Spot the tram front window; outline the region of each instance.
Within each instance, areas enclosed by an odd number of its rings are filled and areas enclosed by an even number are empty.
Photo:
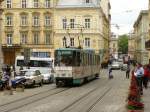
[[[73,60],[72,51],[56,51],[55,55],[56,59],[55,62],[55,66],[73,66]]]

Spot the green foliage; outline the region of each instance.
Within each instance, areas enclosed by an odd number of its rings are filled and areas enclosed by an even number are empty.
[[[126,54],[128,53],[128,36],[126,35],[123,35],[119,36],[118,42],[119,52],[123,52],[121,53]]]

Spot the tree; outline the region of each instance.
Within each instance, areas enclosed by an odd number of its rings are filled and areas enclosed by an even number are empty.
[[[127,54],[128,52],[128,35],[122,35],[120,36],[119,37],[118,42],[119,52],[124,53],[122,54]]]

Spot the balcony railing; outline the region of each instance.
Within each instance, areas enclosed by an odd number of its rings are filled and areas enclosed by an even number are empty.
[[[44,31],[51,31],[52,30],[52,26],[50,25],[45,25],[44,27]]]
[[[41,30],[41,26],[37,25],[33,25],[32,27],[32,31],[40,31]]]
[[[29,26],[27,25],[21,25],[20,27],[20,31],[28,31],[29,30]]]
[[[14,31],[13,26],[5,26],[5,31],[8,32],[13,32]]]
[[[150,40],[149,40],[145,42],[145,48],[148,50],[150,50]]]

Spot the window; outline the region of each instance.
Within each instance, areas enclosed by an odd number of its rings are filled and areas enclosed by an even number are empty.
[[[90,47],[90,38],[85,38],[85,47]]]
[[[88,28],[86,29],[90,28],[90,19],[85,19],[85,28]]]
[[[39,34],[40,33],[36,32],[33,34],[34,40],[33,41],[35,45],[39,44]]]
[[[12,17],[13,16],[9,15],[7,16],[6,17],[6,25],[8,26],[12,26]]]
[[[45,6],[46,8],[50,8],[50,0],[45,0]]]
[[[11,4],[12,1],[11,0],[7,0],[6,3],[6,7],[8,8],[12,8],[12,4],[11,6],[12,2]]]
[[[70,46],[74,46],[74,38],[70,38]]]
[[[39,26],[39,17],[40,16],[37,15],[33,16],[33,26]]]
[[[74,27],[75,23],[75,20],[74,19],[70,19],[70,27],[72,30],[75,26]]]
[[[67,27],[67,19],[64,19],[62,20],[63,24],[63,29],[66,29]]]
[[[50,44],[50,33],[45,33],[45,44],[48,45]]]
[[[26,26],[28,24],[27,17],[26,15],[22,15],[21,18],[21,26]]]
[[[50,21],[51,23],[50,18],[50,17],[51,16],[47,15],[45,17],[45,26],[50,26]]]
[[[27,44],[27,33],[21,33],[21,44]]]
[[[34,8],[38,8],[39,6],[39,0],[34,0]]]
[[[12,45],[12,35],[13,34],[10,33],[6,34],[7,38],[7,43],[8,45]]]
[[[22,8],[26,8],[27,6],[27,1],[26,0],[22,0],[21,2],[21,6]]]

